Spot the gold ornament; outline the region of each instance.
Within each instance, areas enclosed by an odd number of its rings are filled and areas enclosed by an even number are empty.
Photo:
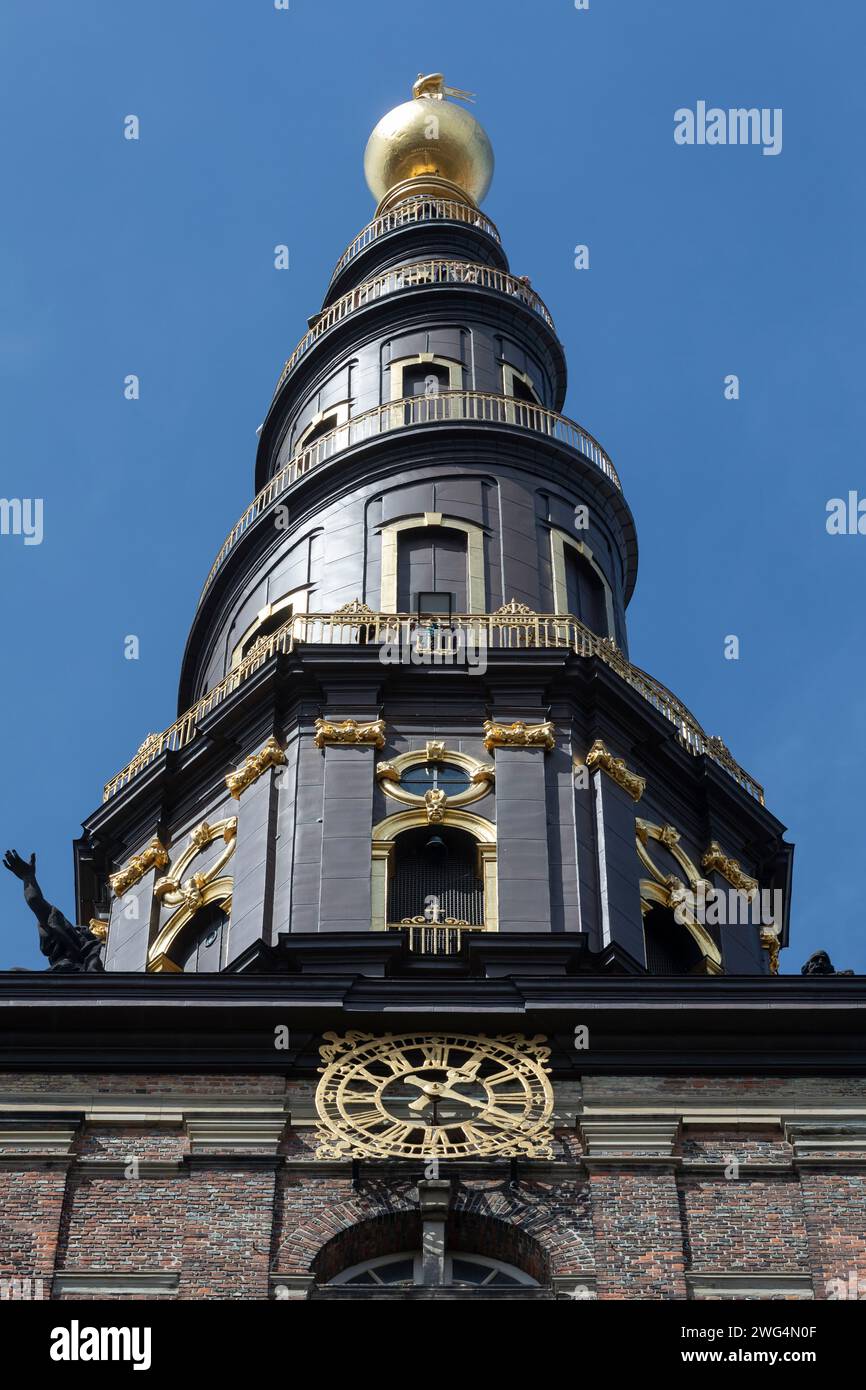
[[[362,620],[375,619],[376,615],[372,609],[360,600],[356,598],[334,611],[333,618],[357,618]]]
[[[317,1157],[325,1159],[361,1157],[406,1159],[498,1157],[551,1157],[553,1094],[547,1073],[549,1050],[542,1036],[527,1037],[431,1033],[380,1036],[352,1030],[343,1037],[329,1031],[321,1048],[322,1076],[315,1097],[319,1120]]]
[[[322,748],[329,745],[372,745],[381,749],[385,742],[385,721],[380,719],[364,724],[351,718],[337,723],[321,719],[316,720],[315,742],[317,747]]]
[[[757,892],[759,885],[757,880],[746,874],[742,869],[739,861],[726,855],[717,841],[712,841],[702,858],[701,863],[702,868],[709,871],[716,870],[734,887],[746,891],[750,896]]]
[[[230,817],[211,825],[205,820],[190,833],[188,844],[174,866],[173,875],[161,878],[154,886],[154,895],[164,906],[183,906],[194,912],[202,905],[206,888],[215,881],[234,852],[237,833],[237,817]],[[184,881],[183,875],[191,863],[207,845],[222,836],[225,846],[208,870],[194,873]]]
[[[472,203],[478,204],[488,191],[493,176],[494,156],[487,134],[472,114],[446,97],[470,100],[468,93],[446,86],[440,73],[418,78],[413,88],[413,99],[394,108],[380,119],[369,138],[364,157],[364,171],[369,188],[381,205],[389,192],[398,188],[404,198],[424,192],[452,194],[457,190],[468,196]]]
[[[636,801],[640,799],[646,789],[646,780],[628,769],[623,759],[613,757],[601,739],[596,739],[586,756],[586,764],[591,770],[597,767],[601,769]]]
[[[255,783],[264,772],[271,767],[286,764],[285,754],[276,739],[272,735],[258,752],[248,756],[234,772],[227,774],[225,780],[226,786],[233,798],[238,799],[249,786]]]
[[[774,924],[761,927],[760,938],[760,945],[768,952],[770,973],[775,976],[779,974],[780,943],[778,929]]]
[[[537,613],[528,606],[519,602],[512,598],[509,602],[502,605],[497,609],[493,615],[494,617],[507,616],[519,617],[528,616],[538,616]]]
[[[448,798],[446,793],[440,788],[431,788],[424,795],[428,824],[438,824],[444,821]]]
[[[157,836],[150,843],[140,854],[133,857],[125,868],[110,877],[110,885],[116,897],[122,896],[128,889],[136,884],[152,867],[164,867],[168,862],[168,853]]]
[[[555,741],[554,725],[549,721],[537,724],[529,724],[519,720],[509,725],[501,724],[488,719],[484,721],[484,746],[489,751],[497,747],[542,747],[548,751],[554,747]]]

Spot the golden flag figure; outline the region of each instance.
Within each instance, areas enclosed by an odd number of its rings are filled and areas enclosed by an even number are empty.
[[[443,73],[437,73],[426,75],[419,73],[412,89],[413,98],[418,99],[423,97],[440,101],[447,97],[473,102],[476,94],[445,85]]]

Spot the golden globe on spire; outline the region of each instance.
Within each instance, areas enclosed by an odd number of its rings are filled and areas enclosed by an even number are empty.
[[[472,114],[448,98],[472,101],[472,93],[446,86],[442,73],[419,75],[413,86],[413,99],[389,111],[378,123],[368,139],[364,160],[366,181],[379,203],[377,215],[403,199],[420,193],[455,198],[477,205],[485,196],[492,180],[494,164],[493,150],[485,131]]]

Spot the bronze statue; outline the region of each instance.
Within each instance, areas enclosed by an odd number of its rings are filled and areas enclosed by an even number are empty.
[[[60,911],[44,899],[35,876],[36,860],[35,852],[27,862],[13,850],[8,850],[3,859],[4,866],[23,882],[25,901],[37,918],[41,952],[48,958],[50,971],[77,973],[102,971],[104,967],[100,958],[102,943],[90,929],[71,924]]]
[[[838,971],[834,968],[828,953],[822,949],[813,953],[801,968],[801,974],[809,976],[852,976],[855,972],[851,970]]]

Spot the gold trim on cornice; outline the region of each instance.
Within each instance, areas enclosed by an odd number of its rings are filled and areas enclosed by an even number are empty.
[[[333,722],[319,718],[315,722],[315,744],[319,749],[329,746],[347,746],[372,745],[379,750],[385,745],[385,721],[380,719],[363,724],[352,718],[343,721]]]
[[[779,961],[781,944],[779,936],[779,929],[773,924],[761,926],[760,937],[760,945],[768,952],[770,974],[775,976],[779,975]]]
[[[528,724],[522,720],[514,721],[509,726],[488,719],[484,721],[484,746],[489,751],[499,747],[542,747],[548,752],[555,746],[555,731],[553,723],[549,721],[536,724]]]
[[[98,918],[91,918],[88,924],[88,927],[91,933],[104,943],[107,938],[109,923],[107,920]]]
[[[733,887],[745,891],[751,896],[758,891],[759,886],[758,881],[744,872],[738,860],[726,855],[717,841],[712,841],[703,856],[701,862],[702,868],[709,871],[718,871]]]
[[[125,868],[110,877],[110,885],[115,896],[119,897],[131,887],[138,883],[145,874],[153,867],[164,867],[168,862],[168,852],[158,837],[154,837],[148,846],[139,854],[133,857]]]
[[[285,765],[286,759],[285,754],[275,737],[271,736],[259,751],[248,756],[234,772],[227,774],[225,780],[226,786],[233,798],[238,799],[247,788],[256,782],[261,775],[271,767]]]
[[[641,798],[646,788],[646,779],[628,769],[624,760],[613,756],[608,750],[602,740],[596,739],[586,756],[586,766],[593,770],[597,768],[602,770],[625,791],[636,802]]]

